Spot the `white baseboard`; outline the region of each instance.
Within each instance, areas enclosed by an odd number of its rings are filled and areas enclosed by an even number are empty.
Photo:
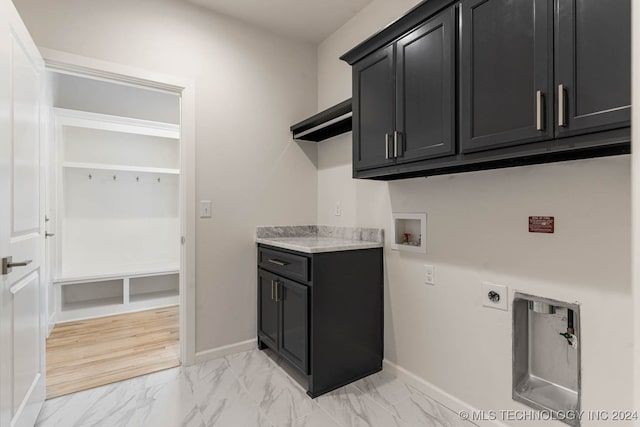
[[[195,355],[195,363],[201,363],[210,360],[219,358],[228,355],[242,352],[258,348],[256,338],[236,343],[216,348],[198,352]]]
[[[456,413],[463,411],[467,411],[468,413],[479,412],[479,410],[471,405],[448,393],[413,373],[390,361],[384,360],[383,365],[384,371],[404,381]],[[473,423],[481,427],[508,427],[507,425],[497,420],[489,421],[473,421]]]

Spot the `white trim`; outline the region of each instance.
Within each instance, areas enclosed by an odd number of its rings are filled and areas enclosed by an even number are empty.
[[[181,111],[180,130],[181,169],[180,182],[180,210],[182,236],[186,238],[181,255],[180,294],[180,336],[181,362],[185,367],[195,362],[195,247],[196,211],[195,136],[195,84],[193,80],[171,76],[105,61],[41,47],[40,51],[48,69],[68,73],[76,73],[84,77],[114,81],[139,87],[180,94]]]
[[[392,222],[391,245],[392,250],[395,250],[413,252],[426,253],[426,247],[427,235],[426,231],[427,213],[398,213],[394,212],[392,215],[393,222]],[[421,244],[418,246],[409,245],[398,242],[396,228],[398,220],[411,220],[420,222],[420,234]]]
[[[113,279],[121,279],[124,277],[147,277],[177,274],[180,272],[178,267],[169,267],[164,269],[143,270],[128,272],[130,273],[123,273],[103,274],[99,275],[59,277],[54,279],[53,283],[57,285],[63,285],[90,282],[105,281]]]
[[[38,48],[48,69],[67,74],[71,74],[103,81],[113,81],[138,87],[155,89],[170,93],[180,93],[186,88],[194,84],[191,80],[163,74],[152,71],[88,57],[67,52],[42,47]]]
[[[178,175],[180,174],[179,169],[132,166],[94,163],[80,162],[71,162],[67,161],[62,163],[62,168],[80,169],[103,170],[108,171],[131,172]]]
[[[463,411],[467,411],[468,413],[479,412],[478,409],[441,389],[433,384],[402,367],[387,360],[383,360],[383,367],[384,371],[402,380],[456,413]],[[473,423],[481,427],[507,427],[509,426],[497,420],[493,421],[473,421]]]
[[[51,333],[57,322],[56,321],[56,311],[53,311],[50,315],[48,320],[47,331],[47,338],[49,337]]]
[[[125,117],[82,111],[73,110],[61,108],[54,108],[54,116],[58,119],[58,123],[62,126],[77,127],[100,130],[149,136],[162,137],[172,139],[179,139],[180,135],[180,126],[176,124],[168,123]]]
[[[195,353],[195,363],[202,363],[211,360],[220,358],[229,355],[251,350],[257,348],[257,341],[256,338],[220,347]]]
[[[33,282],[34,279],[38,281],[39,284],[40,282],[40,278],[37,271],[33,271],[33,272],[17,282],[17,283],[10,287],[10,292],[14,295],[21,291],[21,290],[29,284]]]
[[[73,322],[114,316],[115,315],[128,314],[176,306],[179,300],[177,296],[155,299],[149,306],[143,302],[139,302],[129,303],[128,305],[120,304],[107,305],[99,307],[95,307],[84,309],[79,309],[64,311],[60,311],[56,324],[61,324]]]
[[[35,377],[33,381],[23,399],[15,413],[12,419],[10,426],[15,427],[17,422],[20,421],[20,417],[21,417],[26,408],[28,403],[36,389],[41,378],[42,374],[38,373]]]

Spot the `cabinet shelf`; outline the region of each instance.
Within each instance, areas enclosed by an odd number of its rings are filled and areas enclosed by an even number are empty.
[[[292,126],[290,129],[293,134],[293,138],[299,140],[303,140],[315,142],[319,142],[344,133],[352,131],[352,100],[349,99]]]
[[[93,163],[73,162],[64,162],[62,165],[63,168],[80,169],[103,170],[109,171],[132,172],[166,174],[179,175],[181,170],[177,169],[167,168],[146,167],[119,165]]]
[[[92,308],[101,307],[115,306],[122,305],[123,301],[122,297],[110,297],[108,298],[100,298],[70,303],[66,302],[62,304],[62,311],[72,311]]]
[[[127,272],[104,274],[98,274],[68,275],[54,279],[54,283],[62,285],[75,283],[94,282],[119,278],[126,277],[132,278],[137,277],[148,277],[172,274],[179,274],[179,266],[168,266],[164,268],[147,269],[131,270]]]
[[[130,297],[130,302],[132,303],[145,301],[158,300],[166,298],[176,297],[180,296],[178,290],[163,290],[165,291],[150,292],[132,295]]]

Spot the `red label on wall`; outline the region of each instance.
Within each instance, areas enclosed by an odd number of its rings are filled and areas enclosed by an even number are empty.
[[[529,216],[529,232],[534,233],[545,233],[550,234],[554,233],[555,229],[555,220],[553,216]]]

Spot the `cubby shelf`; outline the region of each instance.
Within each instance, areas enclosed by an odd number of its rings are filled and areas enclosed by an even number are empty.
[[[121,165],[116,165],[93,163],[71,162],[64,162],[61,167],[66,168],[82,169],[93,170],[101,170],[112,171],[129,172],[150,173],[179,175],[181,170],[177,169],[165,168],[145,167]]]
[[[180,125],[80,111],[54,108],[57,144],[56,165],[56,206],[55,231],[56,259],[54,275],[56,297],[56,322],[64,322],[163,307],[179,304],[180,293],[179,240],[180,235],[178,201],[179,196]],[[167,185],[130,185],[131,178],[144,184],[157,181]],[[113,174],[113,186],[109,176]]]
[[[63,322],[72,321],[101,316],[124,313],[179,304],[179,271],[174,269],[169,271],[140,272],[127,275],[98,275],[91,277],[75,277],[56,280],[58,308],[57,313],[57,322]]]
[[[179,139],[180,135],[180,125],[124,117],[58,108],[54,109],[58,126],[63,126],[80,127],[92,129],[126,133],[132,134],[163,137],[166,138]]]
[[[71,275],[62,276],[54,279],[54,283],[63,285],[68,284],[100,281],[125,277],[133,278],[136,277],[148,277],[173,274],[179,274],[179,266],[168,266],[166,267],[160,267],[151,269],[147,268],[135,269],[131,269],[126,272],[122,272],[106,274],[102,273],[93,274]]]

